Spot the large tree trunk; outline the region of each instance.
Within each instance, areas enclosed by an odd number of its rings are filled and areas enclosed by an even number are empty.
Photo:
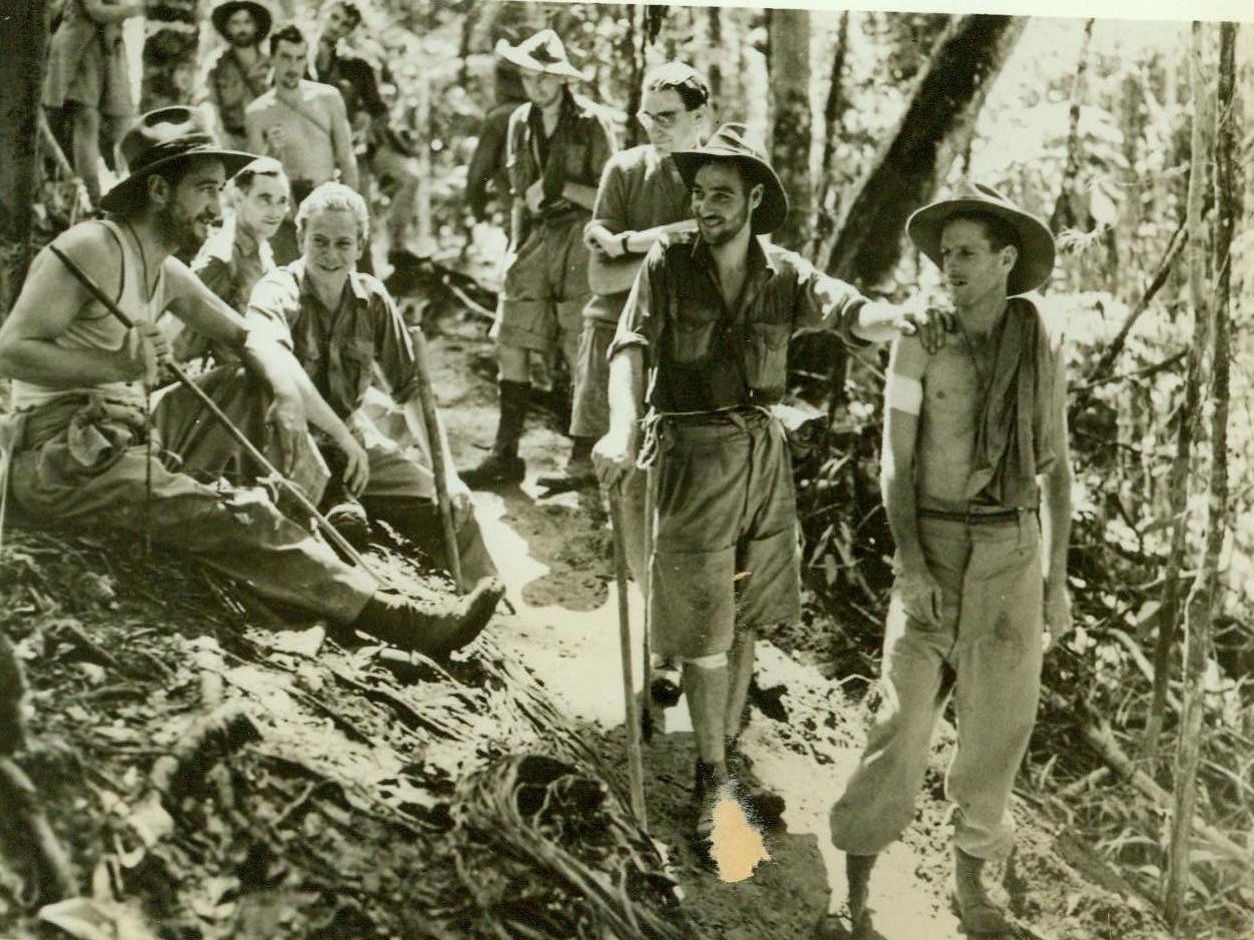
[[[1206,98],[1199,25],[1195,23],[1191,62],[1191,80],[1194,111],[1192,128],[1190,173],[1186,205],[1188,280],[1195,321],[1195,341],[1188,346],[1182,405],[1177,416],[1176,449],[1168,481],[1168,498],[1172,523],[1172,537],[1165,571],[1154,664],[1154,680],[1143,745],[1145,752],[1153,757],[1163,727],[1181,604],[1181,574],[1187,549],[1189,486],[1192,475],[1192,449],[1200,416],[1203,363],[1208,317],[1205,279],[1207,238],[1203,211],[1205,197],[1210,114]]]
[[[0,107],[0,168],[0,271],[0,316],[6,315],[15,300],[29,263],[32,216],[38,167],[36,146],[41,87],[48,33],[47,0],[3,0],[0,6],[0,83],[4,96]]]
[[[1205,553],[1186,605],[1186,643],[1181,722],[1175,764],[1175,780],[1170,848],[1165,897],[1165,916],[1173,927],[1180,925],[1189,881],[1190,831],[1196,799],[1196,776],[1200,760],[1206,692],[1203,679],[1211,656],[1211,636],[1218,582],[1218,564],[1228,524],[1227,424],[1229,409],[1230,340],[1228,308],[1231,284],[1230,258],[1237,198],[1234,177],[1235,134],[1234,125],[1234,62],[1236,27],[1232,22],[1221,24],[1214,156],[1216,208],[1214,256],[1215,285],[1212,321],[1211,402],[1211,463]],[[1201,27],[1194,23],[1195,44]],[[1201,65],[1195,49],[1194,67]]]
[[[955,18],[937,41],[927,69],[920,75],[906,112],[846,204],[836,229],[839,233],[828,257],[818,259],[820,268],[868,287],[889,276],[900,258],[902,233],[909,214],[932,196],[956,155],[963,152],[990,86],[1027,23],[1022,17],[974,15]]]
[[[828,92],[824,109],[824,144],[820,162],[819,189],[814,201],[814,213],[806,255],[811,259],[819,257],[835,236],[835,211],[840,189],[834,157],[843,131],[843,119],[848,103],[848,97],[844,92],[844,75],[848,53],[848,39],[850,12],[846,10],[841,13],[833,55]]]
[[[811,116],[809,99],[811,18],[809,10],[789,9],[767,10],[768,36],[768,63],[772,108],[770,144],[771,162],[781,179],[789,198],[790,212],[784,224],[774,235],[774,241],[788,248],[799,249],[809,228],[812,214],[812,191],[810,170]]]
[[[194,92],[201,13],[207,16],[209,4],[202,0],[148,0],[146,12],[146,37],[143,50],[144,71],[141,91],[140,112],[170,105],[191,103]]]

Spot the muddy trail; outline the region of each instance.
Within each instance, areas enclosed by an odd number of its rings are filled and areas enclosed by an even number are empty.
[[[644,750],[649,832],[639,829],[627,811],[616,595],[603,512],[595,495],[542,497],[534,478],[558,470],[568,448],[552,416],[538,411],[522,444],[529,476],[521,486],[475,496],[480,520],[514,604],[475,645],[443,665],[330,638],[323,624],[284,619],[196,566],[145,554],[138,540],[7,527],[0,563],[0,629],[28,678],[21,717],[28,745],[0,763],[0,937],[339,938],[808,938],[844,874],[827,838],[827,808],[857,759],[871,700],[850,695],[806,653],[838,626],[815,617],[788,637],[789,650],[762,644],[756,681],[764,694],[742,739],[759,778],[786,798],[785,827],[763,835],[764,856],[730,882],[703,868],[687,845],[693,745],[682,702]],[[1029,938],[1155,940],[1166,935],[1144,901],[1084,847],[1044,822],[1028,794],[1016,799],[1020,850],[1001,891]],[[962,937],[948,901],[948,844],[940,782],[953,735],[943,730],[914,825],[877,865],[872,897],[878,935],[889,940]],[[434,382],[460,466],[477,463],[490,441],[496,415],[490,348],[476,323],[450,327],[430,342]],[[404,557],[382,549],[381,562],[412,578]],[[633,587],[629,599],[638,650],[641,600]],[[43,836],[64,854],[59,860],[40,851]],[[443,589],[428,575],[420,590]],[[0,704],[12,704],[11,680]]]

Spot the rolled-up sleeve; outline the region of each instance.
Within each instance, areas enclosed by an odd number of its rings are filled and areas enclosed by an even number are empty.
[[[417,393],[418,385],[414,349],[403,320],[389,295],[384,290],[372,291],[369,301],[369,312],[374,328],[374,342],[377,362],[388,384],[394,400],[401,404],[408,401]]]
[[[860,291],[842,280],[822,273],[802,257],[789,252],[788,260],[796,271],[797,285],[797,300],[794,317],[794,329],[827,329],[836,333],[848,346],[860,348],[870,344],[852,333],[859,311],[869,301]]]
[[[279,269],[268,273],[259,280],[252,291],[245,316],[245,323],[249,330],[259,336],[279,343],[290,350],[294,348],[291,328],[300,312],[299,288],[294,276],[285,270]]]
[[[664,296],[666,279],[665,262],[665,239],[654,244],[646,255],[621,314],[615,336],[606,355],[610,359],[621,350],[633,346],[643,348],[649,360],[653,357],[664,324],[665,312]]]
[[[624,172],[617,158],[606,163],[598,188],[592,222],[603,226],[612,233],[617,234],[628,230],[629,226],[627,214],[626,197],[627,190]]]

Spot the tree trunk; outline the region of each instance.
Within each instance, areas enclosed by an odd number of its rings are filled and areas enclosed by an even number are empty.
[[[1083,210],[1081,201],[1075,198],[1080,164],[1080,137],[1079,128],[1081,111],[1085,94],[1086,77],[1094,20],[1090,17],[1085,23],[1083,40],[1071,94],[1068,135],[1062,184],[1050,220],[1050,228],[1055,234],[1067,228],[1073,228],[1080,222],[1084,222],[1087,229],[1087,211]],[[1085,217],[1081,218],[1082,211]]]
[[[848,53],[849,10],[844,10],[840,18],[830,72],[830,82],[824,110],[824,143],[820,165],[820,188],[816,197],[810,240],[806,254],[812,260],[820,256],[821,251],[830,251],[830,243],[835,235],[835,213],[839,190],[835,159],[838,143],[843,132],[843,117],[849,101],[844,92],[844,74]]]
[[[148,31],[143,50],[143,77],[140,102],[140,112],[170,105],[191,103],[194,92],[201,13],[207,14],[207,5],[201,0],[148,0],[146,13]]]
[[[1199,419],[1206,326],[1205,252],[1207,243],[1203,214],[1206,184],[1208,120],[1199,26],[1195,23],[1191,73],[1194,107],[1191,144],[1191,164],[1187,195],[1188,271],[1190,295],[1195,317],[1195,341],[1189,345],[1183,391],[1184,399],[1177,418],[1176,450],[1168,480],[1168,498],[1173,528],[1164,581],[1154,664],[1155,679],[1143,742],[1144,753],[1154,755],[1162,731],[1172,667],[1172,657],[1180,615],[1181,589],[1180,576],[1187,548],[1187,513],[1193,441]]]
[[[631,26],[625,31],[620,48],[620,57],[629,62],[627,116],[623,147],[632,147],[643,142],[642,128],[635,116],[640,109],[642,101],[642,91],[647,45],[647,27],[645,10],[639,5],[624,4],[622,17]]]
[[[773,241],[788,248],[799,250],[810,227],[812,191],[810,170],[811,132],[811,113],[809,100],[811,15],[808,10],[792,9],[767,10],[768,36],[767,56],[772,105],[770,144],[771,161],[789,197],[790,211],[784,225],[774,234]]]
[[[722,104],[722,71],[720,63],[723,52],[723,42],[721,18],[721,9],[717,6],[711,6],[707,11],[708,35],[708,40],[711,51],[711,61],[708,77],[710,85],[712,98],[716,107],[723,111]]]
[[[1165,897],[1165,918],[1174,929],[1183,915],[1189,877],[1190,831],[1196,798],[1196,779],[1202,742],[1205,699],[1204,675],[1211,656],[1211,636],[1218,581],[1218,564],[1228,524],[1227,424],[1229,409],[1230,338],[1228,308],[1231,284],[1230,256],[1236,208],[1235,172],[1234,89],[1236,24],[1221,23],[1214,155],[1216,213],[1214,255],[1215,286],[1212,322],[1211,403],[1211,464],[1205,554],[1188,599],[1185,624],[1186,644],[1181,723],[1175,763],[1175,779],[1170,849]],[[1194,24],[1194,42],[1199,43],[1200,24]],[[1200,56],[1194,51],[1194,66],[1200,66]]]
[[[4,0],[0,5],[0,19],[5,25],[0,31],[0,88],[4,89],[3,101],[0,105],[0,165],[4,168],[0,174],[0,317],[6,315],[15,300],[30,260],[30,241],[38,166],[36,147],[41,88],[49,25],[46,0]]]
[[[973,15],[955,18],[938,39],[926,70],[919,76],[906,111],[848,201],[837,226],[839,233],[828,257],[818,259],[819,266],[838,276],[870,287],[891,274],[901,255],[901,238],[908,215],[932,196],[955,156],[965,149],[981,106],[992,83],[1027,23],[1022,17]]]

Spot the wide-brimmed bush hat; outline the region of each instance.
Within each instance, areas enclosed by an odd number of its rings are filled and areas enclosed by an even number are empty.
[[[216,31],[225,39],[229,38],[226,32],[227,22],[234,13],[242,9],[250,11],[257,26],[257,42],[260,43],[270,32],[273,22],[273,14],[267,5],[257,0],[219,0],[210,11],[210,19]]]
[[[941,236],[946,222],[956,214],[983,213],[1002,219],[1016,230],[1020,243],[1017,260],[1007,279],[1007,295],[1023,294],[1039,287],[1051,276],[1055,260],[1055,241],[1047,225],[1035,216],[1017,207],[993,188],[973,181],[963,181],[951,197],[936,201],[919,209],[910,216],[905,229],[913,244],[938,266],[943,268],[940,250]]]
[[[715,161],[735,162],[743,168],[750,185],[762,184],[764,188],[762,201],[753,212],[750,229],[756,234],[768,234],[778,229],[786,220],[789,209],[788,196],[781,181],[762,153],[746,140],[744,124],[725,124],[719,128],[705,144],[692,150],[676,151],[671,155],[684,182],[691,190],[698,169],[704,164]]]
[[[119,212],[135,199],[143,196],[145,179],[155,171],[179,161],[195,157],[216,157],[223,162],[227,179],[256,158],[255,154],[221,148],[198,110],[182,106],[171,106],[150,111],[138,117],[126,132],[117,148],[119,160],[127,175],[107,192],[101,200],[101,207],[108,212]]]
[[[545,28],[514,46],[505,38],[498,40],[495,50],[497,55],[522,69],[583,80],[583,74],[570,63],[564,46],[560,38],[554,30]]]

